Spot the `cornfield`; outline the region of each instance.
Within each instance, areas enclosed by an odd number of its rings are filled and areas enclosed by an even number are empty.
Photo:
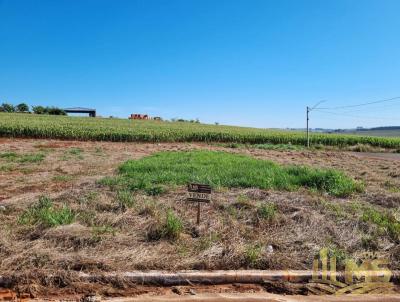
[[[219,142],[253,144],[285,144],[306,145],[306,138],[304,133],[299,131],[292,131],[225,126],[200,124],[183,122],[169,122],[115,119],[55,116],[11,113],[0,113],[0,136],[7,137],[43,138],[85,140],[132,142],[136,141],[145,142]],[[373,146],[387,148],[400,148],[400,138],[393,138],[335,134],[312,133],[311,138],[312,143],[333,146],[349,146],[359,144],[367,144]]]

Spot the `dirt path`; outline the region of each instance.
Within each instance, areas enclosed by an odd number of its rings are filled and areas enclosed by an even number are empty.
[[[149,296],[145,296],[133,298],[116,299],[108,300],[111,302],[145,302],[149,301],[160,302],[173,302],[177,301],[184,302],[234,302],[238,301],[243,302],[318,302],[370,302],[376,301],[383,302],[391,302],[400,301],[400,295],[389,295],[385,296],[379,295],[363,295],[331,296],[288,296],[263,293],[262,294],[257,294],[209,294],[181,297],[183,296],[165,296],[159,297]]]
[[[105,299],[100,301],[119,302],[147,302],[151,301],[156,302],[222,302],[300,302],[376,302],[374,301],[383,302],[396,302],[400,301],[400,295],[355,295],[333,296],[290,296],[262,293],[248,293],[244,294],[232,293],[226,294],[206,294],[186,296],[175,295],[155,296],[145,295],[137,297],[132,297]],[[57,300],[61,302],[66,300]],[[35,302],[39,300],[31,300]],[[93,299],[95,301],[99,301],[94,299]]]

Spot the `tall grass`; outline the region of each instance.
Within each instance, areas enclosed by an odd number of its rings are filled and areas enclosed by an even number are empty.
[[[166,211],[165,221],[159,221],[155,224],[150,226],[149,231],[148,229],[147,236],[148,240],[158,240],[163,238],[166,239],[174,240],[178,239],[180,235],[183,230],[183,221],[170,209]]]
[[[282,166],[270,161],[265,161],[242,155],[213,151],[188,151],[184,152],[162,152],[137,160],[130,160],[121,165],[119,169],[119,176],[112,178],[105,178],[100,182],[113,188],[125,188],[133,191],[140,190],[148,191],[153,187],[176,185],[182,185],[192,182],[207,183],[214,187],[243,188],[255,187],[263,189],[294,190],[303,187],[328,193],[335,196],[347,196],[360,189],[360,185],[340,171],[329,169],[317,169],[301,166]]]

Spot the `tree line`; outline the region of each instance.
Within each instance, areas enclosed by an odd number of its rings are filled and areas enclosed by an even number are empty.
[[[46,106],[31,106],[32,109],[30,111],[29,105],[25,103],[21,103],[15,106],[9,103],[2,103],[0,106],[0,112],[15,113],[13,112],[24,113],[44,114],[55,115],[66,115],[66,112],[62,109],[57,107],[51,106],[52,107]]]

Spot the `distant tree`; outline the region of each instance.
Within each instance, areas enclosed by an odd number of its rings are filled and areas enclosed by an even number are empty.
[[[11,104],[7,103],[3,103],[1,106],[1,111],[4,112],[15,112],[15,107]]]
[[[32,111],[36,114],[46,114],[47,112],[46,113],[46,108],[42,106],[32,106]]]
[[[219,125],[219,122],[215,122],[215,125]]]
[[[16,111],[19,112],[29,112],[29,106],[25,103],[21,103],[16,106]]]
[[[65,111],[63,109],[56,107],[47,107],[46,110],[49,115],[67,115]]]

